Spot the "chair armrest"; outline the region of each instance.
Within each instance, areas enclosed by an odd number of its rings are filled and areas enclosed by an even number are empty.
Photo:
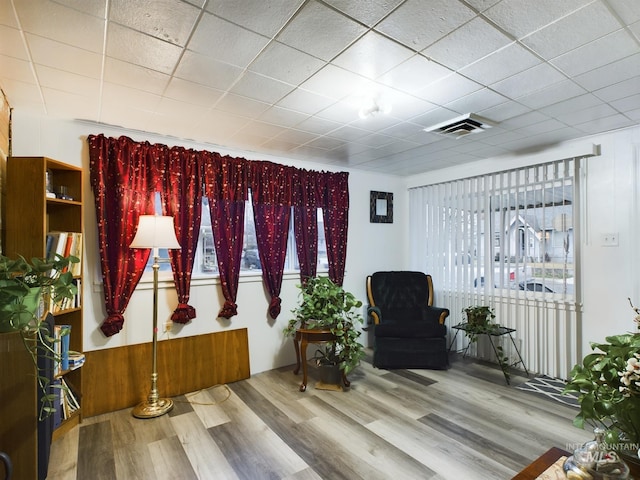
[[[373,323],[376,325],[380,323],[382,318],[382,314],[380,309],[377,307],[373,306],[369,306],[367,309],[367,315],[373,319]]]
[[[428,320],[432,321],[436,321],[440,324],[444,324],[447,317],[449,316],[450,312],[448,309],[444,308],[433,307],[429,307],[425,309],[425,316]]]

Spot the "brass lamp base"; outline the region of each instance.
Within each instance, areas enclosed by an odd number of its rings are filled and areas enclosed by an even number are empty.
[[[132,412],[132,415],[137,418],[153,418],[161,416],[167,413],[173,409],[174,405],[172,399],[160,398],[157,401],[153,402],[146,401],[141,403],[134,408]]]

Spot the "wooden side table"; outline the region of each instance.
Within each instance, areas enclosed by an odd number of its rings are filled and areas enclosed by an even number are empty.
[[[308,344],[322,344],[334,342],[337,338],[330,330],[318,329],[305,329],[301,328],[296,330],[294,340],[294,344],[296,355],[296,367],[293,374],[298,374],[302,364],[303,380],[299,390],[302,392],[306,391],[307,381],[307,360],[306,353]],[[342,376],[342,381],[345,387],[349,387],[350,383],[343,371]]]

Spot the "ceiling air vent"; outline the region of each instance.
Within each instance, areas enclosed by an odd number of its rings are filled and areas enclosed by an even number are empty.
[[[473,133],[478,133],[490,128],[495,125],[488,120],[476,115],[469,113],[441,123],[425,128],[424,131],[430,132],[446,136],[457,138]]]

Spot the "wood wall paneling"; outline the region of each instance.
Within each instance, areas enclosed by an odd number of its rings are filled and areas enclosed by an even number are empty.
[[[159,341],[157,354],[158,388],[161,397],[171,397],[213,386],[249,378],[250,373],[247,329],[238,329],[223,332]],[[146,398],[150,389],[152,350],[152,343],[140,344],[86,352],[86,361],[83,367],[83,416],[87,417],[135,406]]]

